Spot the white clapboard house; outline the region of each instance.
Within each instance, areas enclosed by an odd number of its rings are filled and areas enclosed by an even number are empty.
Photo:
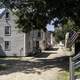
[[[21,32],[16,28],[15,28],[17,24],[15,22],[16,18],[17,19],[16,15],[13,14],[12,11],[11,11],[8,9],[4,7],[5,8],[1,8],[0,11],[0,56],[27,56],[29,53],[30,55],[33,50],[33,47],[39,46],[42,50],[43,49],[45,48],[46,37],[45,39],[45,32],[44,34],[43,30],[34,30],[26,34],[22,32]]]

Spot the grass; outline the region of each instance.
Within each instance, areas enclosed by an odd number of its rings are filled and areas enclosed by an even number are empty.
[[[58,76],[58,80],[69,80],[69,72],[65,71],[60,71]],[[75,70],[75,76],[76,78],[80,78],[80,68],[79,68]]]
[[[26,61],[32,59],[32,57],[0,57],[0,60],[3,61],[12,61],[10,60],[15,61]],[[12,67],[11,66],[11,65],[5,62],[6,63],[0,63],[0,72],[2,70],[6,70]]]
[[[0,70],[4,70],[9,68],[9,65],[5,64],[0,64]]]
[[[69,80],[69,72],[65,71],[60,71],[58,76],[58,80]],[[80,68],[78,69],[76,69],[75,72],[75,76],[76,78],[80,78]]]
[[[75,70],[75,76],[76,78],[80,78],[80,68],[79,68]]]
[[[16,61],[14,60],[20,60],[20,56],[19,58],[11,57],[0,57],[0,60],[4,61],[9,60],[7,61],[12,60]],[[1,63],[0,66],[0,72],[2,70],[6,70],[10,68],[10,65],[6,63]]]
[[[61,71],[60,73],[59,71],[58,80],[69,80],[69,72],[65,71]]]

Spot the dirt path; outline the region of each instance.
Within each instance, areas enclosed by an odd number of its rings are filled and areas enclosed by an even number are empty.
[[[68,65],[63,61],[67,61],[67,58],[63,56],[63,53],[62,52],[58,50],[59,51],[54,52],[50,53],[52,52],[48,52],[41,54],[41,55],[34,58],[33,57],[29,58],[24,58],[16,60],[10,59],[12,60],[0,60],[0,64],[7,65],[7,68],[5,70],[1,70],[0,73],[0,80],[58,80],[58,72],[61,70],[66,70],[66,67],[64,66]]]

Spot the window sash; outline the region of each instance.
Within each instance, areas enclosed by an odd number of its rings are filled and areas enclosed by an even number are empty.
[[[38,37],[41,37],[41,32],[39,30],[38,35]]]
[[[9,18],[9,12],[6,12],[6,18]]]
[[[5,35],[11,35],[11,27],[9,26],[5,26]]]
[[[11,42],[9,41],[5,41],[5,51],[10,51],[11,47]]]

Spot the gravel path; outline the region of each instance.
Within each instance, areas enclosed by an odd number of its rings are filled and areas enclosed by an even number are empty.
[[[63,66],[67,63],[62,62],[65,60],[65,56],[64,58],[62,50],[59,50],[55,52],[54,51],[51,53],[49,52],[41,54],[42,55],[34,58],[33,57],[27,58],[23,58],[16,60],[10,59],[12,60],[0,60],[0,64],[1,64],[5,65],[4,64],[8,66],[7,69],[3,70],[0,71],[0,80],[58,80],[58,73],[59,71],[64,69],[65,71],[65,66]]]

